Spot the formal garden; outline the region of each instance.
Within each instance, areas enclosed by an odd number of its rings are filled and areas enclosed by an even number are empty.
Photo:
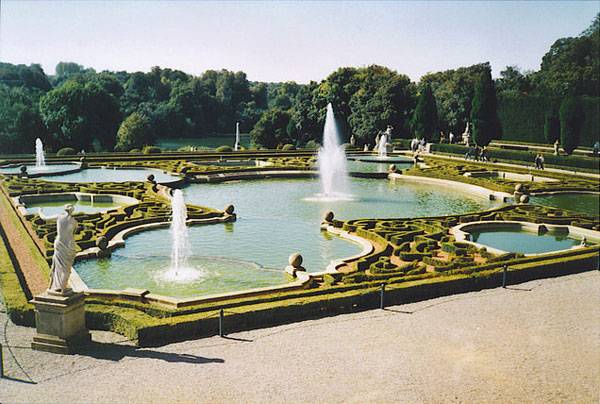
[[[119,332],[143,346],[217,334],[221,325],[229,332],[372,308],[385,304],[404,303],[446,295],[597,269],[600,246],[599,185],[597,178],[566,171],[536,170],[524,166],[472,161],[424,152],[416,163],[410,151],[402,149],[401,143],[383,157],[347,146],[346,177],[336,170],[333,187],[343,186],[344,191],[323,189],[324,169],[337,170],[324,162],[327,143],[317,157],[312,150],[93,155],[69,158],[54,157],[45,162],[48,173],[36,172],[33,164],[20,168],[28,160],[6,161],[9,173],[12,164],[16,172],[2,175],[2,287],[11,320],[20,325],[35,326],[34,307],[30,300],[47,288],[57,232],[56,219],[65,203],[74,204],[76,259],[70,281],[72,289],[85,293],[86,327]],[[186,199],[183,227],[176,227],[176,189]]]
[[[598,66],[599,16],[578,37],[558,39],[543,57],[539,71],[523,72],[509,65],[493,80],[490,62],[423,75],[418,82],[385,66],[341,67],[320,82],[251,83],[243,72],[209,70],[198,76],[158,66],[147,72],[99,72],[71,62],[60,62],[50,77],[37,65],[0,64],[0,283],[8,315],[15,324],[38,328],[33,348],[64,353],[72,351],[76,339],[90,339],[86,329],[115,331],[142,347],[423,300],[598,269],[600,245],[599,117]]]

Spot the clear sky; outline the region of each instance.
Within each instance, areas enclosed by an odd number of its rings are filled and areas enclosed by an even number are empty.
[[[27,1],[1,0],[0,60],[12,63],[40,63],[49,75],[59,61],[71,61],[100,70],[148,71],[152,66],[170,67],[197,75],[208,69],[244,70],[252,81],[320,81],[337,68],[343,66],[385,65],[418,80],[423,74],[488,61],[492,64],[494,77],[507,65],[517,65],[523,69],[537,70],[542,57],[557,38],[579,35],[592,21],[599,9],[598,1],[517,2],[499,1],[478,2],[422,1],[345,2],[339,1],[282,2],[270,1],[261,2],[239,1],[220,2],[188,1]]]

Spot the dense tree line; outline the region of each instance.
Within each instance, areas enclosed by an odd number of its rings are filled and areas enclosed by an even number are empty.
[[[599,15],[579,37],[558,39],[543,58],[539,72],[522,72],[515,66],[507,66],[495,81],[491,80],[489,63],[484,63],[424,75],[418,83],[412,82],[407,76],[382,66],[341,67],[319,83],[298,84],[294,82],[274,83],[250,82],[243,72],[209,70],[196,77],[177,70],[155,67],[149,72],[99,72],[72,62],[60,62],[51,77],[38,65],[14,65],[0,62],[0,147],[3,153],[30,152],[35,138],[40,137],[53,150],[68,146],[80,150],[125,150],[151,144],[156,138],[194,137],[233,132],[237,121],[243,132],[250,132],[256,146],[275,147],[285,144],[300,146],[321,141],[326,105],[332,104],[345,141],[353,134],[359,145],[374,144],[377,134],[392,125],[394,138],[423,137],[435,141],[440,131],[462,133],[467,122],[474,122],[475,139],[483,145],[502,134],[502,128],[495,113],[496,104],[508,99],[548,99],[542,131],[549,141],[567,136],[577,140],[581,127],[574,121],[588,119],[580,112],[579,97],[600,97],[600,19]]]

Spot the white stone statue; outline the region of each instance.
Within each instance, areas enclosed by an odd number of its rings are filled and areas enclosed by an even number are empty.
[[[68,292],[68,283],[76,253],[76,244],[74,240],[74,233],[78,223],[72,215],[74,209],[73,205],[69,204],[65,206],[65,211],[57,217],[57,234],[54,243],[54,254],[52,260],[52,264],[51,281],[48,290],[54,292],[63,293]]]
[[[350,145],[354,147],[356,144],[356,139],[353,133],[350,138]]]
[[[388,124],[385,133],[388,143],[391,143],[392,139],[392,134],[393,126],[389,125]]]
[[[470,137],[469,122],[467,122],[466,125],[465,129],[462,135],[462,139],[464,144],[468,147],[470,144]]]

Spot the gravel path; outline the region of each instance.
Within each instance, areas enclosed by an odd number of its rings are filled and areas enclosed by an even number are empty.
[[[598,403],[600,396],[600,271],[581,274],[531,282],[504,289],[488,290],[359,313],[234,334],[228,339],[216,337],[167,345],[159,348],[135,349],[118,335],[104,332],[93,332],[94,340],[103,342],[92,347],[83,355],[63,356],[31,351],[28,347],[34,330],[6,324],[6,314],[1,314],[6,372],[11,379],[0,380],[0,403],[24,402],[141,402],[145,403],[180,402],[500,402],[565,402]],[[14,347],[11,354],[6,347],[7,342]]]
[[[4,203],[0,202],[0,225],[4,231],[17,260],[19,264],[28,286],[33,295],[43,292],[48,287],[48,283],[41,271],[38,265],[32,257],[28,249],[25,245],[21,235],[17,229],[9,216],[11,213],[7,211],[8,207],[4,204],[10,202],[6,201]],[[4,198],[4,195],[0,195],[0,198]]]

